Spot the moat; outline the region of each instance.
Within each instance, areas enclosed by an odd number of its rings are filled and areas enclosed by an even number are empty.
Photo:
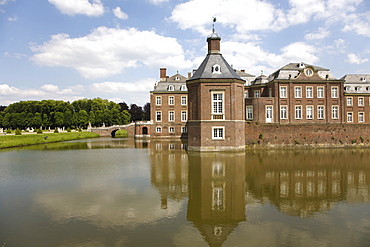
[[[290,150],[260,150],[232,153],[209,153],[187,152],[181,142],[162,141],[138,142],[128,139],[102,138],[0,150],[0,246],[106,246],[370,246],[370,148]]]

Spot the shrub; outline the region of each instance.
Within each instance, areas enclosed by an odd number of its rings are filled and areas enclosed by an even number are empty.
[[[125,130],[118,130],[117,132],[116,130],[115,137],[119,137],[124,138],[128,137],[128,132]]]
[[[40,129],[38,129],[36,130],[37,134],[42,134],[44,132]]]
[[[13,132],[9,129],[7,129],[6,132],[8,134],[12,133]]]
[[[55,128],[54,133],[59,133],[58,128]]]
[[[22,135],[22,133],[20,129],[18,127],[15,131],[15,135]]]
[[[67,132],[71,132],[71,128],[69,126],[66,130]]]

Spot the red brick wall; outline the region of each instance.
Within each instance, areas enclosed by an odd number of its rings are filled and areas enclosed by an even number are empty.
[[[262,145],[271,144],[284,144],[295,145],[293,144],[308,145],[324,144],[331,145],[358,144],[370,144],[370,125],[360,124],[353,124],[349,125],[345,124],[291,124],[287,125],[273,124],[263,124],[249,123],[247,122],[245,127],[246,137],[246,145],[255,144],[264,144]]]

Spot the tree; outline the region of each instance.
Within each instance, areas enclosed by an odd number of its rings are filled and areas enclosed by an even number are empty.
[[[84,110],[80,110],[77,115],[77,125],[80,129],[81,127],[86,128],[89,122],[89,114]]]
[[[143,120],[145,120],[149,121],[150,119],[150,104],[149,102],[145,104],[143,108],[143,112],[144,112],[143,116]]]
[[[54,126],[57,127],[61,127],[65,126],[64,121],[64,113],[62,112],[55,112],[54,115]]]
[[[119,105],[121,109],[121,111],[127,110],[128,111],[129,110],[129,106],[124,102],[120,103],[119,104]]]
[[[143,119],[143,112],[142,107],[136,105],[136,104],[132,104],[131,103],[129,112],[131,115],[131,121],[138,121]]]

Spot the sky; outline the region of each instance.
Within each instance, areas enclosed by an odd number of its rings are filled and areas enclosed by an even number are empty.
[[[171,76],[177,73],[187,76],[193,69],[197,69],[207,54],[206,37],[212,33],[212,24],[221,38],[221,53],[232,67],[257,76],[263,73],[267,76],[290,62],[302,62],[330,69],[336,78],[340,78],[347,74],[370,74],[370,0],[364,0],[168,0],[0,0],[0,105],[8,105],[17,101],[49,99],[71,101],[86,98],[90,99],[98,97],[119,103],[136,104],[142,106],[149,101],[149,92],[159,80],[159,68],[167,68],[167,75]],[[218,20],[213,24],[213,16]]]

